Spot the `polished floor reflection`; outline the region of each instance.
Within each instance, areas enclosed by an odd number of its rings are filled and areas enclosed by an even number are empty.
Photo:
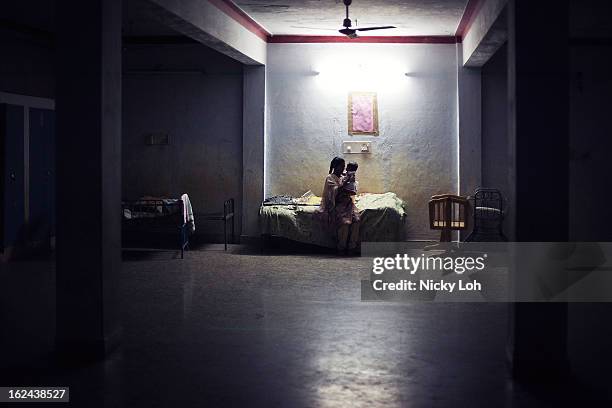
[[[321,254],[262,254],[236,245],[227,254],[216,247],[189,252],[183,261],[168,252],[129,253],[123,263],[121,292],[123,335],[122,347],[104,362],[76,367],[58,367],[52,358],[54,327],[54,274],[52,262],[18,262],[3,264],[0,274],[3,328],[1,385],[70,385],[72,406],[268,406],[308,407],[381,406],[438,407],[540,406],[542,402],[558,404],[581,393],[559,393],[559,388],[535,392],[511,382],[507,376],[505,352],[508,318],[505,304],[360,303],[360,280],[366,277],[358,259]]]

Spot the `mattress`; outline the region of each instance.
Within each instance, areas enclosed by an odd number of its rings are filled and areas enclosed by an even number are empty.
[[[286,205],[262,205],[259,212],[260,228],[260,233],[283,237],[294,241],[332,248],[336,246],[335,238],[316,221],[313,217],[320,201],[320,197],[311,197],[308,201],[300,204]],[[360,240],[366,242],[393,242],[403,240],[405,216],[404,202],[394,193],[389,192],[382,194],[371,194],[367,193],[358,195],[355,202],[360,214]]]
[[[148,229],[154,230],[158,229],[179,228],[187,224],[190,232],[195,232],[195,222],[190,200],[188,194],[183,194],[180,199],[146,196],[134,201],[122,201],[122,208],[123,216],[122,221],[123,229],[133,229],[137,230]],[[182,205],[179,205],[179,201],[182,201]]]

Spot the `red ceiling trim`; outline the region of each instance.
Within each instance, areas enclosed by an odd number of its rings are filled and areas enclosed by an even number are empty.
[[[454,36],[367,36],[350,39],[345,36],[327,36],[305,35],[275,35],[268,38],[268,43],[416,43],[439,44],[455,44],[459,40]]]
[[[470,29],[480,10],[485,1],[483,0],[468,0],[467,4],[462,17],[458,26],[455,36],[459,38],[460,43]]]
[[[461,41],[462,37],[459,33],[465,34],[484,0],[469,0],[458,28],[456,36],[367,36],[350,39],[345,36],[292,35],[273,35],[259,24],[231,0],[207,0],[212,4],[231,18],[264,41],[271,43],[410,43],[441,44],[453,44]]]
[[[262,40],[267,42],[271,34],[234,3],[230,0],[208,0],[208,1],[242,26],[256,35]]]

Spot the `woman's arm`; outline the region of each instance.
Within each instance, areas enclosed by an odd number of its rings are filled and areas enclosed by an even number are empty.
[[[326,197],[323,197],[326,203],[326,207],[331,211],[335,207],[335,203],[338,190],[340,185],[332,176],[328,176],[326,180],[326,185],[325,187]]]

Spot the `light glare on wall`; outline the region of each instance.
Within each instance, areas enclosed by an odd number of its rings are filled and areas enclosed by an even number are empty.
[[[317,79],[323,87],[333,89],[344,90],[357,89],[367,91],[372,91],[391,90],[402,84],[401,81],[406,81],[407,74],[406,69],[392,63],[387,62],[369,63],[350,63],[336,61],[334,62],[330,61],[319,66],[313,69],[313,73],[317,76]]]

